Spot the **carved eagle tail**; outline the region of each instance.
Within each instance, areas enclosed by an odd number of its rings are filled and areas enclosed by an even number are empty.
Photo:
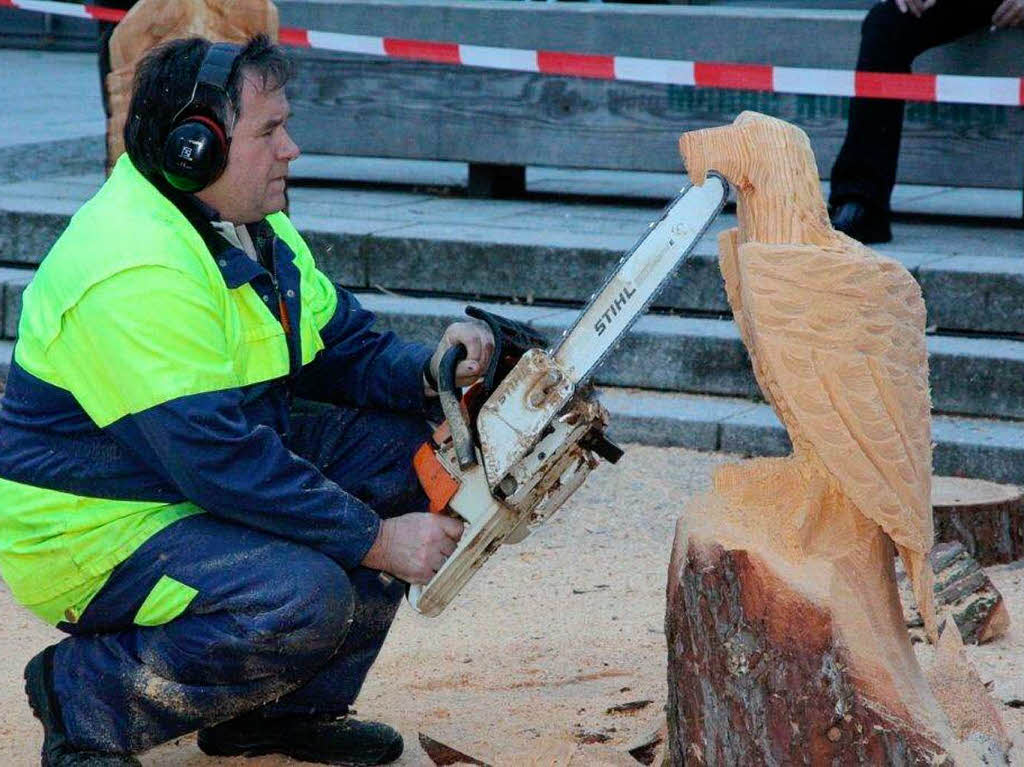
[[[934,645],[938,640],[938,633],[934,602],[934,574],[927,555],[902,546],[897,545],[898,552],[905,565],[929,641]]]

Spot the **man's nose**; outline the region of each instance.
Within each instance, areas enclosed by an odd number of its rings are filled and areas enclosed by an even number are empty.
[[[287,161],[293,161],[299,156],[300,150],[298,146],[286,131],[284,134],[284,140],[280,149],[280,156]]]

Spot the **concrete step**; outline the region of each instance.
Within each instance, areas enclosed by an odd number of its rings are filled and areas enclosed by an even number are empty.
[[[619,204],[554,201],[544,194],[529,200],[475,200],[406,190],[348,187],[291,189],[291,209],[295,223],[307,237],[324,270],[348,287],[521,301],[578,304],[586,300],[660,209],[657,202],[630,201]],[[878,251],[901,261],[921,283],[928,308],[928,325],[936,330],[982,334],[1022,334],[1024,323],[1024,229],[959,221],[955,223],[896,224],[896,244],[880,246]],[[77,208],[102,183],[100,173],[0,184],[0,262],[30,266],[40,261]],[[728,308],[717,264],[717,233],[736,224],[735,214],[724,213],[654,303],[654,311],[728,315]]]
[[[736,327],[731,320],[709,319],[648,314],[640,319],[597,370],[594,381],[603,385],[730,396],[759,397],[759,391]],[[928,337],[933,408],[941,413],[1024,419],[1024,341],[1004,339],[933,336]],[[463,315],[465,302],[446,299],[400,297],[393,295],[359,294],[364,305],[377,313],[382,325],[407,338],[432,342],[449,322]],[[529,323],[555,341],[578,315],[575,309],[483,303],[486,308]]]
[[[0,392],[3,388],[2,384],[6,381],[11,359],[13,358],[14,342],[9,340],[0,340]]]
[[[610,435],[617,441],[657,445],[683,446],[706,451],[720,451],[748,456],[789,454],[791,448],[787,434],[768,405],[741,399],[604,387],[600,392],[601,402],[609,409],[611,418]],[[1017,484],[1024,483],[1024,423],[1009,421],[938,416],[933,418],[933,472],[942,475],[975,477]]]
[[[638,320],[627,336],[610,354],[594,377],[602,385],[756,398],[761,396],[733,320],[649,314]],[[1024,419],[1024,340],[1001,338],[969,338],[934,334],[928,338],[933,408],[938,412],[974,416]],[[376,293],[358,293],[362,303],[379,315],[381,326],[396,331],[401,337],[433,343],[449,322],[464,316],[465,300],[414,297]],[[579,313],[573,308],[476,302],[494,311],[529,323],[555,341]],[[29,269],[2,269],[0,275],[3,292],[2,319],[5,337],[15,338],[21,305],[21,294],[32,275]]]
[[[33,269],[0,268],[0,338],[13,339],[17,337],[17,325],[20,318],[22,293],[34,274]]]
[[[600,387],[600,400],[609,410],[611,418],[610,435],[616,441],[662,446],[678,446],[707,451],[720,451],[747,456],[788,454],[790,447],[786,432],[767,405],[747,399],[678,393],[656,392],[640,389]],[[933,419],[933,472],[944,475],[975,477],[1024,485],[1024,422],[938,416]],[[10,341],[0,341],[0,390],[5,379],[14,344]]]

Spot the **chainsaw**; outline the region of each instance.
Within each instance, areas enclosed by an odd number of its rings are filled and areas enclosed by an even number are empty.
[[[430,502],[430,512],[450,514],[464,521],[464,532],[456,548],[427,584],[410,586],[407,598],[414,609],[427,616],[439,615],[477,570],[503,544],[519,543],[551,516],[582,483],[601,457],[614,464],[624,452],[604,436],[609,417],[589,383],[590,375],[643,312],[675,269],[689,254],[723,206],[730,190],[724,178],[712,172],[701,187],[686,186],[623,258],[555,347],[549,350],[546,339],[526,325],[471,306],[465,312],[489,325],[496,343],[486,372],[463,395],[455,384],[455,366],[467,355],[464,345],[453,345],[442,358],[437,377],[440,402],[445,420],[414,456],[414,467]]]

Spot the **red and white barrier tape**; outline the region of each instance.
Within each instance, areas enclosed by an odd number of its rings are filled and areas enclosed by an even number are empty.
[[[748,64],[686,61],[480,46],[328,32],[282,27],[278,33],[281,44],[341,52],[438,63],[611,80],[814,95],[854,96],[930,102],[1014,106],[1024,106],[1024,77],[975,76],[886,73]],[[0,6],[51,14],[117,22],[126,12],[92,5],[77,5],[46,0],[0,0]]]

